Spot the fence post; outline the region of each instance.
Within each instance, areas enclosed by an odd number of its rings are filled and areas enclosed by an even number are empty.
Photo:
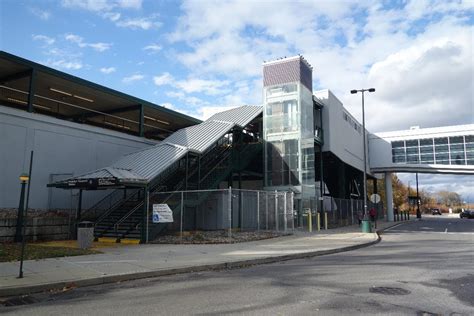
[[[149,239],[149,218],[150,220],[149,213],[149,202],[150,196],[149,191],[147,191],[145,203],[146,203],[146,218],[147,216],[146,225],[146,243],[148,243]]]
[[[284,230],[286,233],[287,229],[287,201],[286,192],[284,192]]]
[[[351,204],[351,225],[354,225],[354,209],[352,201],[352,199],[349,200],[349,201]]]
[[[257,191],[257,231],[261,230],[260,229],[260,206],[259,191]]]
[[[266,218],[265,229],[268,230],[268,204],[269,192],[266,192],[265,195],[265,209],[266,211],[265,216]]]
[[[181,191],[181,195],[180,212],[180,234],[181,244],[183,240],[183,223],[184,199],[184,193],[185,192]]]
[[[230,186],[228,189],[228,215],[229,227],[228,234],[229,242],[231,242],[232,234],[232,210],[231,212],[232,204],[232,189]]]
[[[291,211],[292,227],[293,232],[295,228],[294,208],[294,193],[292,190],[291,195],[291,199],[290,203],[291,207]]]
[[[278,231],[279,229],[279,225],[278,221],[279,223],[278,216],[278,197],[277,190],[275,190],[275,230]]]

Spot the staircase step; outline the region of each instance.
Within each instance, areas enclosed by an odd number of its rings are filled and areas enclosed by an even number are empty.
[[[113,238],[109,237],[99,237],[98,240],[98,242],[109,243],[115,243],[117,242],[117,238],[111,237]]]

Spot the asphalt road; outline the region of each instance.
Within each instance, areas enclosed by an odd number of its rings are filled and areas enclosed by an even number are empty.
[[[196,314],[305,315],[361,315],[380,314],[403,315],[474,315],[474,221],[444,216],[424,216],[423,220],[402,224],[383,233],[381,242],[371,247],[338,254],[240,269],[187,274],[76,289],[59,293],[39,294],[21,299],[32,304],[9,307],[0,307],[0,313],[23,315],[140,315],[149,314],[172,315]]]

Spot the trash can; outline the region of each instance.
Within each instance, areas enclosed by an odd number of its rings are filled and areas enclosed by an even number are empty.
[[[79,223],[78,222],[78,227],[77,240],[79,248],[84,249],[90,248],[92,245],[94,238],[94,223],[89,221],[84,221]]]

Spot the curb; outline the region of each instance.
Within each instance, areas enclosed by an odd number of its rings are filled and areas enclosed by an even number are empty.
[[[0,289],[0,298],[3,297],[25,295],[52,290],[56,290],[66,288],[71,288],[91,286],[126,281],[148,278],[205,271],[244,268],[256,265],[267,264],[297,259],[301,259],[345,252],[367,247],[379,243],[381,239],[380,234],[388,227],[381,230],[376,230],[377,239],[373,241],[356,245],[349,246],[333,249],[308,252],[279,256],[255,259],[244,260],[187,267],[171,269],[149,271],[126,274],[98,277],[74,281],[66,281],[28,286],[22,286]]]

